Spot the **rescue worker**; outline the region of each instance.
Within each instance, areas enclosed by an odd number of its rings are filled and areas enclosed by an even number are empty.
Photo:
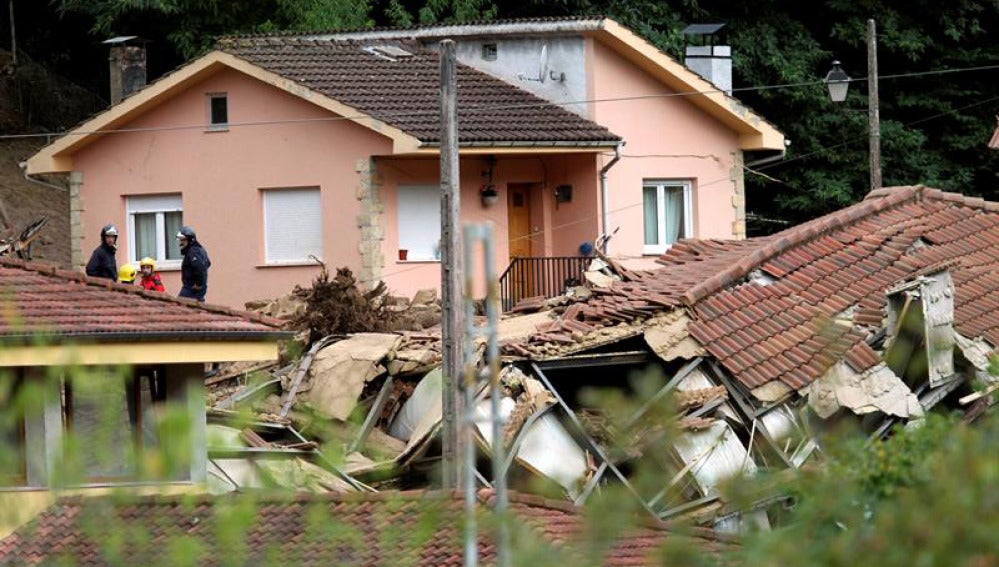
[[[197,239],[194,229],[189,226],[183,226],[177,234],[177,239],[183,255],[181,270],[182,288],[179,294],[180,297],[191,298],[201,302],[205,301],[207,290],[208,269],[211,263],[207,252]]]
[[[165,292],[165,288],[162,283],[160,275],[155,270],[155,261],[149,257],[143,257],[140,262],[141,277],[140,284],[145,290],[154,291]]]
[[[130,263],[126,263],[118,269],[118,279],[119,283],[130,284],[134,284],[136,278],[137,272],[134,266]]]
[[[88,276],[108,279],[112,281],[117,281],[118,277],[118,271],[115,257],[118,232],[116,227],[112,224],[107,224],[102,229],[100,234],[101,240],[101,244],[94,250],[90,259],[86,267],[86,273]]]

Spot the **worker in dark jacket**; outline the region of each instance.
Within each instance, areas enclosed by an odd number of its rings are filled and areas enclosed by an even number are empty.
[[[181,268],[182,288],[178,296],[194,299],[204,303],[207,291],[207,285],[208,269],[211,263],[207,252],[197,239],[194,229],[189,226],[183,226],[177,235],[178,242],[183,254],[183,259]]]
[[[90,259],[86,267],[86,274],[89,276],[108,279],[112,281],[117,281],[118,277],[118,271],[115,257],[118,232],[116,227],[112,224],[107,224],[102,229],[100,234],[101,238],[101,244],[94,250]]]

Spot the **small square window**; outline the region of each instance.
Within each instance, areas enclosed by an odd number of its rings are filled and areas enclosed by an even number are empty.
[[[496,43],[486,43],[482,45],[482,59],[488,61],[493,61],[497,60],[498,51],[498,47]]]
[[[209,129],[216,130],[224,130],[228,129],[229,120],[228,117],[228,103],[226,94],[212,94],[208,96]]]

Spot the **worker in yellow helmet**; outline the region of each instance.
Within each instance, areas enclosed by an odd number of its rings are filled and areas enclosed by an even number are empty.
[[[131,263],[127,263],[118,268],[118,280],[120,283],[131,284],[135,283],[137,272],[136,268]]]
[[[155,260],[149,257],[145,257],[140,261],[141,279],[140,284],[145,290],[154,291],[165,292],[165,288],[161,280],[160,276],[155,270],[156,265]]]

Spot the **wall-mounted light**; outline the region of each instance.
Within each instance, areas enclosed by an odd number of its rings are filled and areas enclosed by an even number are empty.
[[[485,184],[480,189],[480,197],[484,207],[490,207],[496,204],[499,199],[499,194],[494,184]]]
[[[496,161],[496,157],[491,155],[487,157],[487,169],[481,173],[485,179],[485,183],[480,187],[480,196],[483,207],[490,207],[494,205],[498,202],[499,198],[498,190],[493,183],[493,172]]]

